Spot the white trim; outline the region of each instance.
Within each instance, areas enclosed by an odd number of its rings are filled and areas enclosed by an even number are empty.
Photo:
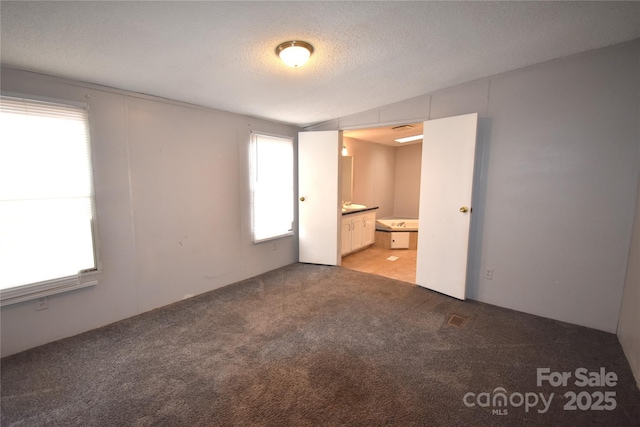
[[[68,99],[63,99],[41,96],[34,95],[16,92],[13,92],[1,90],[0,93],[1,96],[6,97],[15,98],[27,101],[31,100],[68,106],[75,107],[83,109],[88,110],[88,102],[73,101]]]
[[[94,280],[87,282],[81,283],[80,279],[80,275],[76,276],[70,276],[52,280],[31,284],[9,288],[4,290],[0,290],[0,306],[5,306],[61,293],[83,288],[94,286],[98,284],[98,280]],[[96,272],[92,270],[90,273]]]
[[[258,240],[253,240],[253,243],[256,244],[266,242],[273,240],[279,239],[284,237],[291,236],[295,234],[293,230],[291,230],[286,233]]]

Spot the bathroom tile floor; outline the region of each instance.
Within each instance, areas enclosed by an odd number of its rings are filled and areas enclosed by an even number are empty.
[[[404,249],[386,249],[372,246],[364,250],[347,255],[342,258],[342,267],[349,269],[378,275],[416,284],[416,250]],[[394,262],[386,259],[391,256],[399,257]]]

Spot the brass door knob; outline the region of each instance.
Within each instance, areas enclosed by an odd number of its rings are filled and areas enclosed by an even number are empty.
[[[463,206],[458,210],[462,213],[465,213],[469,211],[469,208],[465,206]]]
[[[302,202],[306,201],[305,200],[305,197],[303,196],[302,198],[301,196],[299,200]]]

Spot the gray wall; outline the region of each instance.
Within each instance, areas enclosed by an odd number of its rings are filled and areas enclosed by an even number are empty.
[[[617,334],[620,342],[623,348],[639,387],[640,387],[640,185],[639,185],[633,230],[631,247],[629,253],[629,262],[627,268],[626,276]]]
[[[250,130],[294,137],[298,129],[294,127],[134,94],[3,68],[1,82],[3,91],[89,103],[90,125],[102,272],[97,276],[99,284],[95,287],[52,296],[47,310],[35,311],[36,301],[1,307],[2,356],[85,331],[180,300],[188,294],[196,295],[281,266],[297,261],[297,236],[255,245],[251,243],[248,168],[248,143]]]
[[[423,117],[432,119],[474,112],[479,112],[478,159],[472,228],[468,296],[472,299],[611,332],[616,332],[627,265],[639,172],[640,42],[630,43],[533,66],[426,95],[314,126],[307,130],[362,127],[414,121]],[[483,279],[483,269],[494,268],[493,281]]]

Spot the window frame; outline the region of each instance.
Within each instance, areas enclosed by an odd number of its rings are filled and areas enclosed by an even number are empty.
[[[249,169],[250,191],[250,208],[251,236],[252,242],[256,244],[295,235],[295,138],[291,136],[278,135],[255,131],[251,131],[249,141]],[[257,181],[256,177],[257,167],[257,139],[261,137],[279,139],[289,141],[291,148],[291,225],[288,231],[262,238],[256,238],[256,226],[255,222],[256,214],[255,208],[256,208],[255,198]]]
[[[0,91],[0,97],[5,97],[23,100],[27,102],[33,101],[50,103],[85,110],[85,114],[87,138],[87,153],[89,173],[90,193],[90,202],[92,218],[90,228],[92,240],[94,264],[93,268],[80,271],[76,274],[37,282],[14,286],[0,290],[0,307],[6,306],[58,294],[84,288],[96,286],[99,282],[96,276],[102,273],[98,227],[98,216],[96,204],[94,165],[91,132],[91,121],[89,104],[85,102],[79,102],[54,98],[37,96],[5,91]]]

